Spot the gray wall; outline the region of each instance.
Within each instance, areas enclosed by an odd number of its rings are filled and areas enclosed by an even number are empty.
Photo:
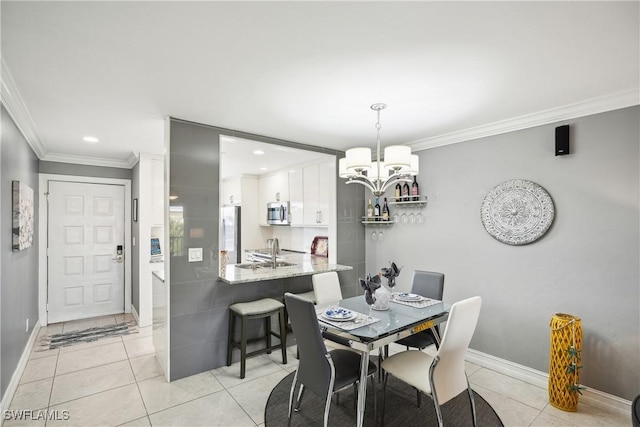
[[[38,318],[38,233],[37,229],[38,217],[38,159],[14,123],[6,110],[2,106],[1,115],[1,161],[0,190],[2,213],[0,217],[0,242],[1,264],[0,307],[0,393],[3,397],[33,328]],[[12,180],[19,180],[33,189],[35,202],[34,211],[35,232],[32,246],[19,252],[12,252]],[[29,330],[25,331],[25,320],[29,318]]]
[[[398,285],[407,290],[412,269],[442,271],[446,275],[444,299],[450,303],[474,295],[483,296],[483,306],[478,326],[471,345],[473,349],[542,371],[547,372],[549,360],[549,321],[556,311],[581,316],[584,333],[582,384],[630,400],[640,391],[639,222],[639,107],[625,109],[419,152],[421,190],[429,196],[428,205],[421,212],[427,216],[423,225],[396,224],[386,230],[384,243],[367,241],[367,271],[373,272],[393,260],[406,266]],[[556,216],[552,227],[542,239],[526,246],[511,246],[498,242],[486,233],[480,220],[480,207],[484,197],[496,184],[515,178],[529,179],[543,186],[554,200]],[[571,124],[571,155],[554,157],[554,127],[561,124]]]
[[[77,176],[83,176],[103,178],[124,179],[132,179],[132,169],[86,165],[67,163],[43,161],[39,160],[39,173],[46,174],[68,175]]]
[[[311,277],[305,277],[235,285],[229,285],[218,281],[219,146],[219,134],[333,154],[337,152],[312,146],[172,119],[170,123],[170,144],[169,151],[170,176],[169,180],[170,194],[179,197],[170,202],[170,206],[182,206],[184,214],[185,247],[201,247],[205,250],[203,262],[187,263],[186,255],[170,256],[170,333],[171,381],[221,366],[226,363],[229,304],[267,297],[281,298],[285,291],[300,292],[311,290]],[[341,273],[345,295],[355,294],[357,290],[353,285],[358,271],[364,269],[364,249],[363,228],[359,221],[362,212],[361,193],[340,182],[337,189],[338,198],[344,201],[345,209],[338,211],[338,222],[337,258],[339,263],[354,266],[354,272]],[[250,326],[250,336],[257,335],[262,327],[261,322],[255,321]],[[238,360],[237,350],[233,359]]]

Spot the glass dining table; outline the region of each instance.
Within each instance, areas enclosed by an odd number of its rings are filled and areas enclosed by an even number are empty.
[[[388,310],[371,310],[362,295],[344,299],[336,303],[317,308],[318,320],[325,338],[350,347],[362,354],[357,409],[357,427],[363,426],[366,397],[367,377],[367,371],[370,355],[373,351],[411,335],[430,328],[438,341],[439,336],[435,325],[446,320],[451,306],[441,301],[429,300],[428,306],[420,308],[421,304],[404,304],[392,298]],[[329,322],[322,314],[325,309],[337,306],[342,307],[358,314],[358,320],[351,322]],[[358,321],[362,321],[363,326],[358,326]]]

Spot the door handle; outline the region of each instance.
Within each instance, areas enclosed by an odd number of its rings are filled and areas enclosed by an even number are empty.
[[[122,263],[124,259],[123,250],[123,246],[121,245],[117,245],[116,256],[115,258],[112,258],[112,261],[115,261],[119,263]]]

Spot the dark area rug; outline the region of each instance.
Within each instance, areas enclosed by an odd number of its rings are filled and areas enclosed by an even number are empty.
[[[71,331],[67,333],[62,333],[49,335],[45,335],[39,338],[35,346],[34,351],[41,351],[59,348],[60,347],[70,346],[75,344],[91,342],[104,338],[133,334],[138,332],[138,328],[135,321],[130,321],[117,324],[100,327],[94,327],[83,330]]]
[[[386,396],[385,426],[391,427],[402,426],[430,426],[437,425],[437,418],[433,402],[428,396],[423,395],[421,407],[417,408],[416,391],[411,387],[389,375]],[[288,426],[288,404],[290,388],[295,374],[291,373],[275,386],[268,400],[265,410],[265,427]],[[291,426],[323,426],[324,400],[307,389],[302,400],[300,411],[292,413]],[[334,394],[329,416],[329,426],[356,426],[356,414],[353,389],[340,392],[339,405]],[[471,410],[467,392],[466,391],[442,406],[444,426],[472,426]],[[493,409],[481,396],[474,392],[474,396],[477,416],[477,427],[502,427],[503,423]],[[382,402],[382,384],[375,380],[378,405],[377,420],[374,419],[374,404],[370,381],[367,385],[367,397],[364,426],[380,426]]]

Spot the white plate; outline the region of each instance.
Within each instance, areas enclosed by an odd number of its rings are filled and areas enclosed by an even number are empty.
[[[348,321],[353,319],[357,316],[355,313],[349,310],[341,308],[335,309],[330,309],[321,314],[322,316],[329,320],[336,321]]]
[[[422,301],[423,297],[417,294],[407,293],[399,293],[395,295],[395,298],[401,301],[410,302]]]

